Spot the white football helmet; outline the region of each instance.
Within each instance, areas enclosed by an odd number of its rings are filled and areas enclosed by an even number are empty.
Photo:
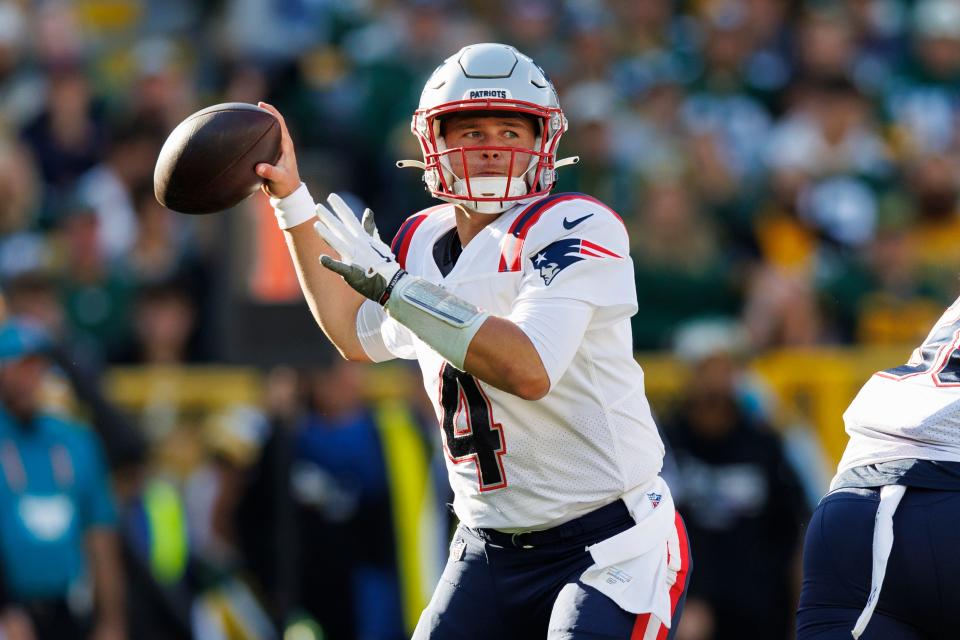
[[[560,107],[555,89],[543,70],[528,57],[509,45],[490,43],[468,45],[443,62],[433,73],[425,85],[418,108],[412,118],[411,128],[421,145],[424,161],[399,161],[397,166],[423,168],[426,188],[434,197],[484,213],[499,213],[517,204],[549,193],[555,182],[555,168],[577,162],[579,158],[570,158],[557,162],[556,157],[558,142],[567,128],[567,121]],[[525,113],[538,121],[534,149],[494,146],[448,147],[441,133],[440,120],[455,113],[478,111]],[[486,151],[511,154],[509,167],[513,167],[518,155],[531,157],[526,170],[519,176],[471,176],[466,152]],[[463,161],[463,176],[455,175],[450,162],[451,154],[459,154]]]

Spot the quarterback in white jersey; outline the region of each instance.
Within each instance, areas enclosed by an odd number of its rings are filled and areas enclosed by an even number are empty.
[[[815,511],[805,540],[803,585],[798,612],[797,639],[883,638],[888,639],[953,638],[960,626],[960,556],[955,549],[960,518],[960,298],[949,307],[905,365],[878,372],[868,380],[844,414],[849,441],[828,493]]]
[[[551,527],[603,506],[629,489],[651,482],[660,470],[664,450],[643,391],[643,372],[631,356],[630,316],[637,310],[626,232],[617,215],[590,197],[560,194],[508,209],[473,239],[448,275],[441,274],[432,249],[456,228],[453,204],[408,219],[394,245],[407,244],[399,262],[409,273],[443,285],[443,289],[519,326],[537,347],[550,381],[550,393],[533,403],[461,372],[411,331],[385,315],[381,307],[369,300],[361,309],[365,324],[377,327],[364,342],[373,359],[417,358],[441,426],[457,516],[465,525],[509,531]]]
[[[568,125],[549,79],[536,64],[511,46],[489,43],[467,46],[440,65],[427,82],[410,127],[423,149],[423,161],[401,161],[398,165],[421,169],[429,192],[445,203],[408,217],[389,247],[380,238],[368,209],[360,219],[335,195],[317,207],[297,176],[292,144],[284,126],[282,156],[276,165],[258,165],[287,238],[307,301],[323,330],[346,358],[377,362],[396,358],[417,359],[439,422],[459,526],[446,570],[413,636],[417,638],[604,637],[672,638],[689,581],[690,556],[683,524],[659,475],[664,451],[644,393],[643,372],[633,358],[629,318],[638,310],[627,233],[617,213],[584,194],[551,194],[556,168],[577,159],[557,160],[557,144]]]

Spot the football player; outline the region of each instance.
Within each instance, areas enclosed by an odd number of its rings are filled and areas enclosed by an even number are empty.
[[[567,123],[550,80],[532,60],[508,45],[485,43],[465,47],[442,63],[428,79],[410,128],[422,147],[423,161],[402,161],[397,165],[421,169],[427,189],[443,203],[407,218],[390,246],[381,241],[369,210],[359,219],[336,194],[317,206],[298,177],[292,142],[284,127],[281,158],[276,165],[257,166],[287,239],[305,295],[317,321],[345,358],[376,362],[397,358],[417,359],[439,421],[459,527],[452,542],[447,566],[414,634],[414,638],[669,638],[676,630],[691,567],[687,538],[660,471],[664,451],[645,396],[642,370],[633,359],[629,319],[638,309],[626,231],[618,215],[596,199],[578,193],[551,194],[557,168],[577,159],[557,160],[557,147]]]
[[[805,540],[803,567],[804,577],[797,618],[799,640],[869,639],[910,640],[956,637],[960,622],[960,554],[957,550],[960,519],[960,298],[943,315],[907,364],[872,375],[843,415],[849,441],[830,488],[813,515]]]

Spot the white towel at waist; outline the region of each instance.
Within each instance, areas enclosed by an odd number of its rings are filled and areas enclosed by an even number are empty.
[[[872,570],[871,587],[865,607],[858,619],[851,634],[854,639],[859,639],[871,619],[879,598],[894,538],[893,529],[893,516],[906,490],[906,486],[898,485],[886,485],[881,488],[880,497],[875,520],[872,549]]]
[[[622,498],[636,523],[633,527],[587,548],[595,562],[581,575],[581,580],[609,597],[623,609],[631,613],[652,613],[669,628],[671,620],[670,590],[681,566],[681,554],[675,523],[675,506],[668,486],[662,478],[658,477],[649,483],[625,493]]]

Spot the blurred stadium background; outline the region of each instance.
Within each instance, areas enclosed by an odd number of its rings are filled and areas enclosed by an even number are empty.
[[[690,526],[695,564],[687,616],[678,639],[787,638],[798,586],[797,547],[808,512],[822,494],[845,443],[841,412],[870,373],[903,363],[960,288],[960,0],[88,0],[2,0],[0,12],[0,279],[6,311],[38,320],[67,350],[82,380],[97,381],[127,417],[124,429],[104,428],[69,375],[54,376],[49,385],[50,404],[93,421],[111,459],[120,503],[131,560],[131,637],[272,638],[401,638],[410,633],[446,552],[447,496],[436,429],[416,373],[402,364],[360,368],[337,362],[302,301],[283,241],[262,193],[223,214],[195,218],[166,212],[152,197],[152,166],[166,133],[191,112],[216,102],[267,100],[284,112],[297,144],[302,176],[317,196],[334,190],[374,209],[384,237],[429,200],[416,173],[395,169],[396,159],[420,157],[408,123],[427,74],[445,57],[469,42],[504,41],[530,55],[552,75],[571,125],[560,152],[581,157],[580,165],[560,170],[559,190],[588,192],[619,210],[631,232],[640,310],[633,322],[635,346],[659,422],[673,449],[665,469]],[[149,446],[139,452],[125,428]]]

